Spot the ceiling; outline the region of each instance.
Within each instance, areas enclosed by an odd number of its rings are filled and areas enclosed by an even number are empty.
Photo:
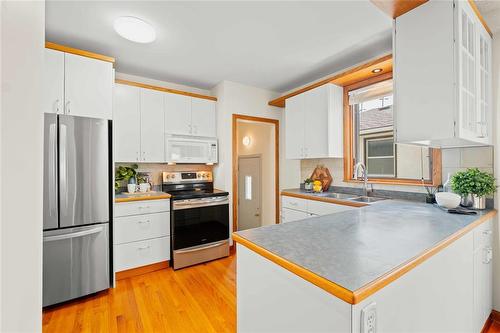
[[[500,0],[476,0],[476,3],[488,26],[493,33],[500,33]]]
[[[271,2],[255,1],[202,1],[198,2],[184,1],[169,2],[163,1],[61,1],[47,0],[46,5],[46,39],[50,41],[116,57],[116,71],[206,89],[210,89],[222,80],[229,80],[279,92],[284,92],[310,82],[326,75],[391,51],[391,19],[367,0],[353,1],[275,1]],[[157,40],[150,44],[137,44],[124,39],[117,35],[112,28],[114,18],[125,15],[136,16],[152,24],[157,31]]]

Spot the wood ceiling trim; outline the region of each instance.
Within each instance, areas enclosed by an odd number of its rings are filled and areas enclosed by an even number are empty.
[[[205,95],[189,92],[168,88],[151,85],[138,82],[121,79],[115,79],[115,83],[133,86],[141,88],[159,91],[169,93],[182,95],[196,98],[209,100],[213,101],[217,101],[217,97]]]
[[[62,45],[47,41],[45,44],[45,48],[51,49],[63,52],[82,56],[95,59],[104,61],[109,62],[114,64],[115,62],[115,58],[92,52],[74,48]]]
[[[375,77],[392,71],[392,54],[391,54],[375,59],[363,64],[356,66],[338,74],[331,76],[307,86],[270,101],[268,104],[272,106],[280,107],[284,108],[286,99],[316,88],[325,84],[332,83],[336,84],[340,86],[345,86],[371,77]],[[381,67],[382,71],[378,73],[372,73],[372,70],[376,69]]]

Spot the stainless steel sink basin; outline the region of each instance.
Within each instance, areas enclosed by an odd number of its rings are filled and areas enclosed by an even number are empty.
[[[359,196],[361,197],[357,197],[350,199],[352,201],[364,203],[371,203],[383,200],[386,200],[386,198],[375,197]]]
[[[352,194],[338,193],[327,193],[329,194],[325,197],[337,199],[352,199],[356,197],[357,196]]]

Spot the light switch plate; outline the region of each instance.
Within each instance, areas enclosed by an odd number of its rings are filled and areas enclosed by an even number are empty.
[[[362,309],[361,314],[361,333],[376,333],[377,331],[377,317],[376,304],[377,303],[373,302],[368,305]]]

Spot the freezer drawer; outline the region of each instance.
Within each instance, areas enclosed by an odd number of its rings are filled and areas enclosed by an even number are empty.
[[[108,224],[98,224],[89,226],[49,231],[44,232],[43,239],[43,306],[51,305],[106,289],[110,287],[109,264],[109,237]]]

